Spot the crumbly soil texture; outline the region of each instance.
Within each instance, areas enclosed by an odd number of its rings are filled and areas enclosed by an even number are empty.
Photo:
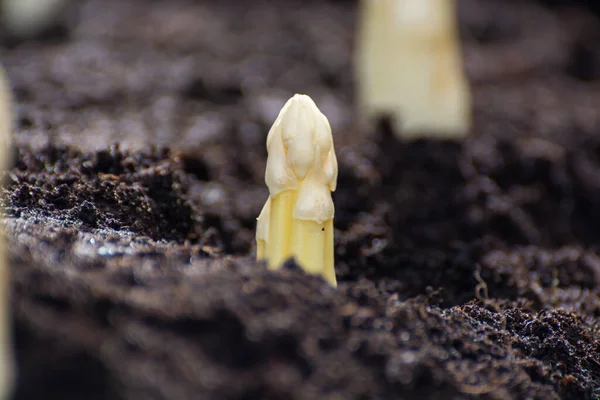
[[[0,56],[13,85],[18,113],[13,167],[5,176],[2,205],[11,266],[13,332],[18,371],[15,399],[237,400],[388,399],[600,399],[600,24],[596,11],[574,1],[459,0],[459,17],[466,68],[473,90],[474,124],[471,136],[462,143],[430,139],[406,142],[396,139],[385,120],[368,132],[357,129],[353,95],[352,57],[358,12],[355,0],[279,1],[91,0],[74,2],[65,19],[39,37],[24,41],[8,38],[2,43]],[[310,94],[329,118],[334,131],[340,173],[335,200],[337,290],[301,271],[292,261],[275,273],[253,260],[255,219],[268,195],[264,182],[266,133],[284,102],[296,92]]]

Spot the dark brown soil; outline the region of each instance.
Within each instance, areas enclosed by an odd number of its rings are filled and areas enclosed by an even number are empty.
[[[18,98],[17,162],[9,174],[3,207],[13,269],[13,304],[19,376],[16,399],[469,399],[600,399],[600,73],[600,22],[593,12],[572,1],[460,0],[460,19],[468,73],[473,84],[475,121],[472,137],[462,144],[430,140],[400,144],[384,125],[374,132],[359,132],[353,124],[351,52],[357,10],[355,1],[276,1],[92,0],[76,2],[63,26],[28,43],[7,42],[1,55]],[[340,167],[336,206],[336,267],[340,284],[338,290],[290,265],[275,274],[253,261],[254,221],[268,194],[263,182],[266,134],[283,102],[295,92],[309,93],[332,122]]]

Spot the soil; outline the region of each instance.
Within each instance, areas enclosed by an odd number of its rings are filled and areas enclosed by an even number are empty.
[[[88,0],[75,3],[60,26],[29,42],[4,41],[1,56],[16,93],[19,114],[14,168],[9,172],[2,205],[12,267],[14,330],[19,373],[15,399],[491,399],[600,399],[600,229],[600,23],[595,10],[573,1],[460,0],[459,15],[467,71],[473,87],[475,115],[472,135],[464,143],[426,139],[408,143],[397,140],[384,122],[370,133],[354,126],[352,52],[357,13],[356,1],[280,1]],[[295,92],[311,94],[333,126],[340,171],[335,200],[337,290],[301,271],[291,261],[277,273],[254,261],[254,224],[268,193],[264,184],[265,136],[282,104]]]

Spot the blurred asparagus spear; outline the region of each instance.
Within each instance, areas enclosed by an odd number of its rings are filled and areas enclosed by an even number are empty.
[[[463,69],[456,14],[455,0],[362,0],[356,54],[357,103],[362,125],[367,125],[380,116],[390,117],[395,133],[401,138],[414,138],[424,136],[463,138],[469,132],[471,120],[471,110],[469,86]]]

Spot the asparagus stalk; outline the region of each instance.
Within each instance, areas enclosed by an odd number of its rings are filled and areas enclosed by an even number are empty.
[[[333,228],[334,206],[330,193],[336,190],[337,174],[337,162],[329,122],[309,96],[296,94],[284,105],[267,137],[267,146],[268,156],[265,179],[270,195],[258,218],[257,229],[257,258],[266,260],[269,268],[274,269],[280,268],[283,262],[292,257],[306,272],[322,276],[333,286],[337,285],[334,268],[334,251]]]

